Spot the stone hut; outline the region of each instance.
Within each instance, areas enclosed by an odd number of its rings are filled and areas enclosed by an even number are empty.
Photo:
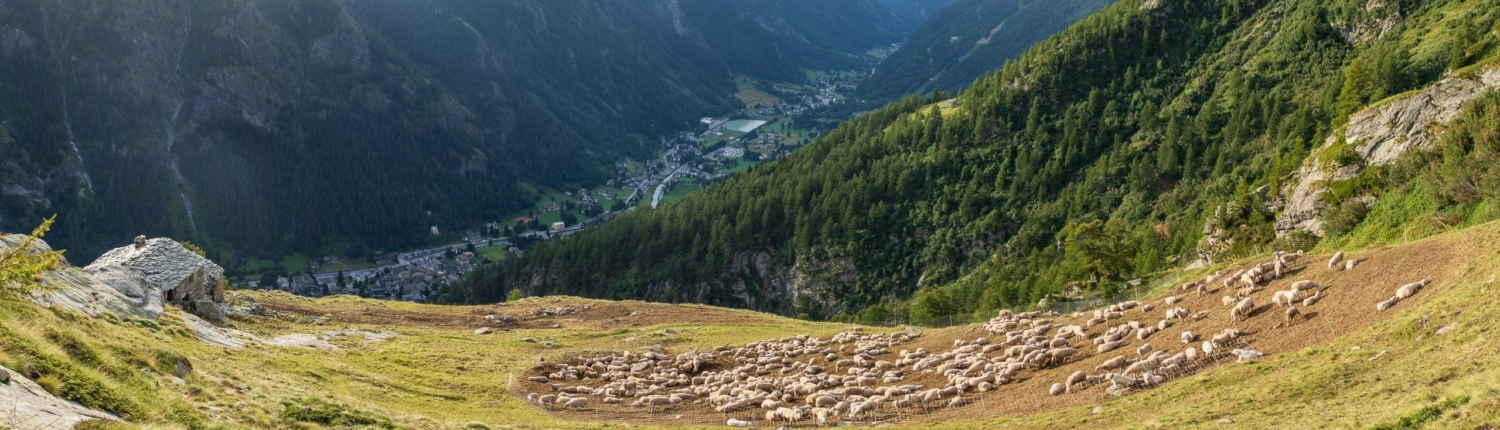
[[[130,272],[145,279],[151,294],[159,294],[163,304],[175,304],[184,310],[214,322],[224,322],[225,314],[223,307],[223,269],[211,261],[189,250],[178,242],[165,238],[147,239],[143,236],[136,238],[134,244],[109,251],[85,268],[86,272],[97,274],[111,272]]]

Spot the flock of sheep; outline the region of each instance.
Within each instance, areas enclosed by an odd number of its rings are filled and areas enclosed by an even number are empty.
[[[1098,357],[1127,347],[1132,336],[1141,343],[1132,352],[1100,360],[1091,372],[1080,370],[1051,385],[1049,392],[1054,397],[1107,381],[1106,392],[1119,394],[1132,389],[1147,388],[1189,373],[1195,364],[1223,353],[1244,361],[1263,356],[1251,347],[1226,350],[1245,333],[1230,326],[1206,337],[1184,329],[1171,336],[1160,334],[1178,323],[1208,319],[1209,310],[1191,311],[1175,295],[1164,298],[1160,314],[1152,304],[1129,301],[1098,310],[1082,325],[1058,325],[1055,313],[1002,311],[981,328],[1004,341],[986,339],[954,340],[950,350],[935,353],[922,348],[900,349],[900,345],[918,339],[922,333],[866,334],[857,328],[826,338],[804,335],[751,343],[742,347],[720,346],[709,352],[692,351],[673,356],[652,352],[626,352],[574,357],[566,362],[537,362],[529,381],[547,385],[548,393],[529,393],[527,400],[544,408],[587,409],[593,401],[657,410],[687,404],[715,408],[731,427],[751,427],[755,423],[728,415],[760,408],[769,424],[815,423],[820,426],[843,419],[858,420],[878,413],[953,407],[970,403],[973,393],[984,393],[1021,379],[1023,373],[1061,366],[1071,361],[1088,360],[1079,350],[1092,343]],[[1272,260],[1226,276],[1221,272],[1181,286],[1180,290],[1209,295],[1209,284],[1222,279],[1224,302],[1230,325],[1249,319],[1264,283],[1289,274],[1289,264],[1303,255],[1276,252]],[[1316,305],[1329,286],[1303,279],[1271,294],[1271,302],[1284,309],[1285,321],[1274,325],[1293,324],[1301,315],[1301,309]],[[1424,280],[1398,287],[1395,296],[1377,306],[1382,312],[1429,283]],[[1328,263],[1330,270],[1351,270],[1358,264],[1338,252]],[[1139,321],[1153,315],[1163,316],[1153,325]]]

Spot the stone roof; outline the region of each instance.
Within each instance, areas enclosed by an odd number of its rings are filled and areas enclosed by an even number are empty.
[[[175,289],[185,280],[203,268],[202,274],[217,279],[222,277],[223,269],[211,261],[189,250],[179,243],[167,238],[149,239],[140,244],[121,247],[107,252],[85,268],[85,271],[94,272],[110,266],[124,267],[140,275],[163,292]]]

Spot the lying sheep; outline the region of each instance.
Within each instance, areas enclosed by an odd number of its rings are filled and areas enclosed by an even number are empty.
[[[1164,299],[1164,303],[1167,305],[1172,305],[1177,303],[1180,301],[1177,297],[1173,296],[1169,296]]]
[[[726,421],[726,425],[731,427],[744,428],[749,428],[754,424],[750,423],[752,422],[731,418]]]
[[[1244,318],[1248,318],[1255,307],[1252,298],[1246,297],[1232,308],[1230,314],[1230,322],[1232,323],[1243,317]]]
[[[1154,309],[1154,305],[1145,304],[1147,305],[1143,305],[1141,309],[1143,313],[1148,312],[1149,312]]]
[[[1345,254],[1341,251],[1334,254],[1331,258],[1328,263],[1328,268],[1331,270],[1336,270],[1339,268],[1339,264],[1344,260]]]
[[[1236,363],[1246,360],[1254,360],[1263,357],[1263,354],[1258,351],[1251,349],[1235,349],[1230,352],[1238,357]]]
[[[1238,301],[1237,297],[1229,296],[1225,296],[1220,300],[1224,306],[1229,307],[1235,305]]]
[[[1183,344],[1187,344],[1192,342],[1197,339],[1197,335],[1190,331],[1184,331],[1180,336]]]
[[[1388,299],[1384,301],[1377,303],[1376,307],[1377,311],[1383,311],[1388,309],[1394,306],[1400,299],[1400,297],[1393,296]]]
[[[1430,281],[1425,279],[1423,280],[1407,284],[1400,287],[1396,290],[1396,297],[1399,299],[1404,299],[1413,296],[1418,292],[1420,288],[1425,287]]]
[[[1348,271],[1351,270],[1357,266],[1359,262],[1356,260],[1349,260],[1345,262],[1344,267],[1344,271]]]
[[[1143,340],[1155,333],[1157,329],[1150,327],[1145,327],[1137,331],[1137,337],[1139,340]]]
[[[1123,345],[1123,341],[1114,341],[1101,344],[1098,347],[1098,353],[1102,353],[1110,351],[1118,348]]]
[[[1056,396],[1066,393],[1066,386],[1062,383],[1053,383],[1049,391],[1050,395]]]
[[[1307,298],[1302,301],[1304,307],[1309,307],[1316,303],[1321,297],[1321,291],[1317,291],[1314,295]]]

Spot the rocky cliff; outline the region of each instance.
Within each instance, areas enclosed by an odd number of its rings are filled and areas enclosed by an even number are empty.
[[[1294,175],[1294,181],[1284,187],[1285,208],[1276,218],[1275,229],[1278,237],[1285,237],[1292,232],[1300,230],[1316,236],[1323,236],[1321,212],[1327,207],[1321,198],[1331,190],[1330,183],[1352,179],[1367,167],[1391,164],[1410,151],[1428,148],[1440,137],[1447,124],[1457,117],[1463,104],[1488,89],[1500,86],[1500,67],[1489,67],[1470,73],[1448,77],[1425,89],[1374,105],[1352,115],[1346,128],[1331,135]],[[1352,150],[1358,157],[1338,159],[1343,150]],[[1372,204],[1375,200],[1367,196],[1355,196]]]

